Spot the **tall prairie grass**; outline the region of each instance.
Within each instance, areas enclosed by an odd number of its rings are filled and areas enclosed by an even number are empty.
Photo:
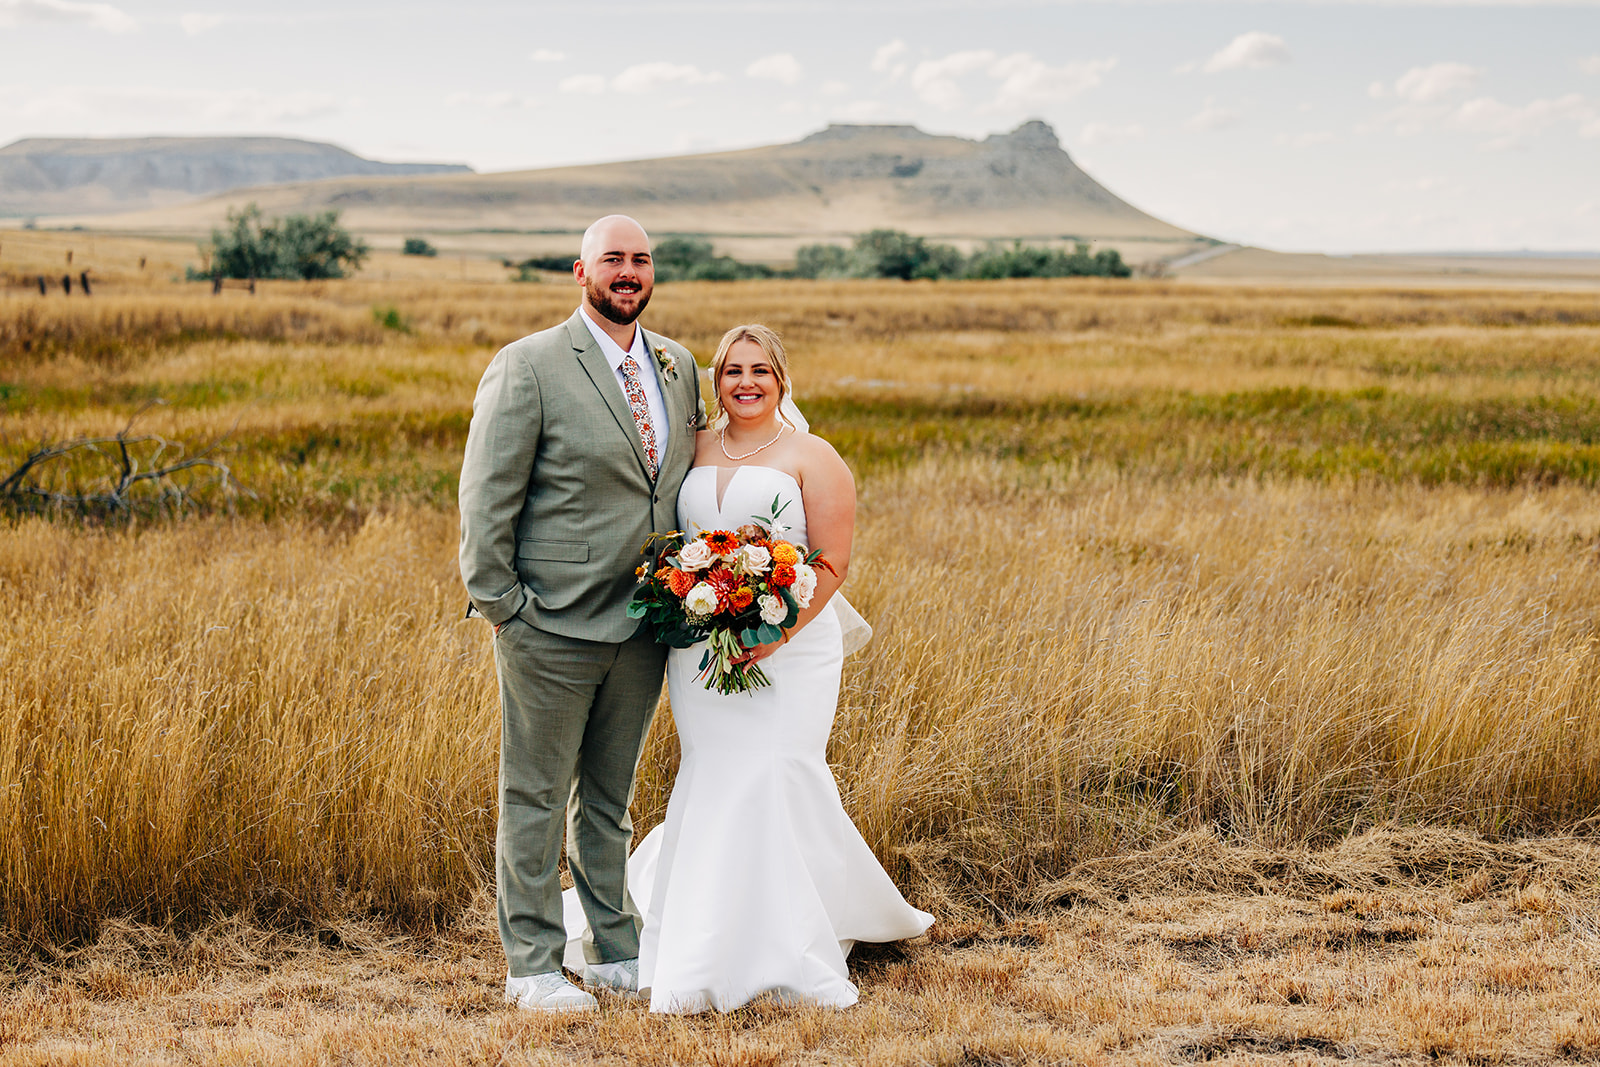
[[[1600,812],[1600,445],[1600,304],[1574,294],[1307,292],[1061,282],[975,285],[763,284],[664,286],[648,324],[706,351],[727,324],[764,318],[787,332],[807,410],[857,469],[862,516],[849,593],[879,629],[870,649],[850,661],[831,753],[848,809],[911,895],[946,911],[1017,909],[1076,860],[1152,845],[1193,828],[1260,843],[1320,842],[1386,822],[1443,822],[1496,835],[1592,829]],[[183,520],[109,527],[13,512],[0,530],[0,880],[0,931],[21,942],[82,938],[112,915],[184,922],[245,910],[273,922],[318,922],[358,913],[424,926],[455,916],[491,870],[498,718],[486,630],[461,618],[452,497],[473,389],[495,345],[570,313],[569,286],[354,282],[206,296],[180,286],[44,307],[15,294],[0,302],[0,469],[36,441],[112,431],[155,396],[171,401],[140,424],[186,443],[225,437],[230,464],[252,495]],[[637,797],[641,830],[661,816],[676,756],[668,708],[652,734]]]
[[[1600,812],[1600,502],[1578,489],[1521,494],[1306,484],[1169,485],[1005,464],[938,462],[868,482],[851,594],[878,629],[869,650],[851,660],[831,753],[848,807],[871,842],[922,899],[1011,909],[1076,860],[1155,843],[1176,832],[1210,825],[1252,842],[1324,841],[1386,821],[1437,821],[1502,834],[1576,827]],[[353,911],[427,924],[459,909],[490,870],[498,719],[486,629],[463,620],[453,569],[454,520],[428,508],[373,515],[349,535],[308,524],[203,520],[128,535],[22,522],[0,542],[0,617],[5,618],[0,749],[0,908],[10,932],[47,939],[83,934],[106,914],[185,919],[247,908],[274,921],[323,919]],[[659,820],[677,755],[666,713],[653,733],[638,797],[641,830]]]

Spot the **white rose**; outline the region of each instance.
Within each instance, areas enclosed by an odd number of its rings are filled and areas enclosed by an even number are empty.
[[[768,550],[757,545],[744,545],[737,552],[736,566],[740,573],[751,575],[763,574],[770,568],[771,556]]]
[[[684,599],[684,607],[687,612],[697,615],[711,615],[717,610],[718,602],[716,593],[710,585],[703,581],[693,586]]]
[[[799,605],[803,608],[808,607],[816,589],[817,581],[817,576],[813,567],[803,563],[795,564],[796,579],[790,590]]]
[[[695,571],[702,570],[711,565],[717,558],[708,545],[702,540],[697,539],[689,542],[681,549],[678,555],[680,569],[687,571]]]
[[[762,620],[766,623],[780,625],[787,619],[788,607],[782,597],[774,594],[768,594],[760,597],[758,601]]]

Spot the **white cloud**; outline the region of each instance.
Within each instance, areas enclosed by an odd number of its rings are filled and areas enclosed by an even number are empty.
[[[1600,76],[1600,55],[1595,55],[1582,60],[1579,67],[1587,74],[1596,76]]]
[[[1227,128],[1236,124],[1240,117],[1238,112],[1216,105],[1212,98],[1207,98],[1203,109],[1185,122],[1185,127],[1198,132],[1212,132]]]
[[[874,72],[883,73],[891,73],[896,77],[903,73],[905,68],[904,64],[899,64],[895,62],[908,51],[906,43],[900,39],[896,39],[881,46],[875,50],[871,64],[871,68]]]
[[[753,61],[745,70],[746,76],[777,81],[789,85],[794,85],[801,79],[803,68],[791,53],[777,53]]]
[[[612,82],[612,86],[616,91],[626,93],[647,93],[669,85],[698,85],[723,81],[725,76],[716,72],[703,72],[693,65],[685,64],[675,64],[665,61],[652,61],[631,66],[622,71]]]
[[[1104,75],[1116,65],[1116,59],[1095,60],[1051,66],[1025,51],[1002,56],[986,49],[962,51],[919,63],[911,73],[911,84],[918,97],[926,103],[949,111],[966,103],[966,95],[958,79],[981,73],[998,82],[993,100],[986,108],[1010,108],[1066,100],[1100,84]]]
[[[136,20],[111,4],[78,0],[0,0],[0,26],[23,24],[77,24],[116,33],[128,32],[137,28]]]
[[[1208,73],[1239,69],[1255,69],[1290,62],[1291,58],[1286,42],[1281,37],[1261,31],[1252,31],[1240,35],[1206,61],[1202,69]]]
[[[1002,79],[993,107],[1002,108],[1055,102],[1068,99],[1100,84],[1103,76],[1116,66],[1116,59],[1068,63],[1058,67],[1052,67],[1027,53],[1017,53],[994,64],[989,73]]]
[[[924,102],[946,109],[957,107],[964,102],[964,94],[955,79],[987,68],[997,61],[996,53],[988,50],[970,50],[953,53],[935,60],[927,60],[918,64],[911,74],[911,83],[914,90]]]
[[[1453,111],[1449,118],[1450,125],[1473,133],[1493,135],[1491,139],[1480,146],[1486,150],[1497,151],[1517,147],[1527,138],[1559,125],[1571,124],[1579,136],[1585,138],[1600,137],[1600,108],[1580,94],[1574,93],[1559,98],[1535,100],[1523,106],[1508,105],[1491,98],[1477,98],[1465,102]]]
[[[566,54],[562,51],[540,48],[531,53],[530,57],[534,62],[545,63],[554,63],[566,61]]]
[[[1482,72],[1465,64],[1452,62],[1440,62],[1427,67],[1416,67],[1408,71],[1395,82],[1393,91],[1396,96],[1414,103],[1434,103],[1470,89]]]
[[[1334,141],[1337,137],[1330,131],[1309,131],[1297,134],[1280,134],[1275,139],[1276,144],[1287,147],[1309,147]]]
[[[187,35],[194,36],[219,27],[224,23],[225,19],[224,15],[213,13],[185,13],[179,17],[179,25]]]
[[[489,93],[455,92],[446,97],[446,104],[479,109],[503,110],[538,106],[535,100],[506,91]]]
[[[1086,147],[1113,144],[1142,139],[1145,135],[1145,129],[1139,124],[1120,126],[1107,123],[1089,123],[1083,127],[1078,139],[1080,144]]]
[[[701,72],[697,67],[661,61],[655,61],[628,67],[610,81],[598,74],[582,74],[569,76],[558,83],[558,92],[565,95],[600,95],[610,90],[632,94],[646,94],[677,85],[696,85],[720,82],[726,79],[720,72]],[[688,103],[688,99],[676,99],[667,102],[667,106],[680,107]]]
[[[607,87],[606,80],[601,75],[581,74],[567,77],[558,83],[558,92],[565,95],[594,95],[604,93]]]

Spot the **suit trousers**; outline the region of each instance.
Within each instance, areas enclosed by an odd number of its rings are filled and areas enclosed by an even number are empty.
[[[514,616],[496,634],[494,644],[502,714],[496,866],[498,923],[511,977],[559,971],[566,940],[558,865],[566,826],[568,864],[591,931],[584,953],[591,964],[636,958],[642,918],[626,887],[625,870],[633,830],[629,813],[635,772],[662,687],[666,652],[645,630],[622,643],[589,641],[545,632]]]

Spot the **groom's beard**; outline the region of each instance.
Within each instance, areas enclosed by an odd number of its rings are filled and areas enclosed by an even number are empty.
[[[630,309],[617,305],[609,290],[603,289],[596,283],[591,282],[585,286],[591,306],[610,321],[619,325],[628,325],[634,322],[642,313],[649,301],[652,292],[641,285],[637,295],[637,305]]]

